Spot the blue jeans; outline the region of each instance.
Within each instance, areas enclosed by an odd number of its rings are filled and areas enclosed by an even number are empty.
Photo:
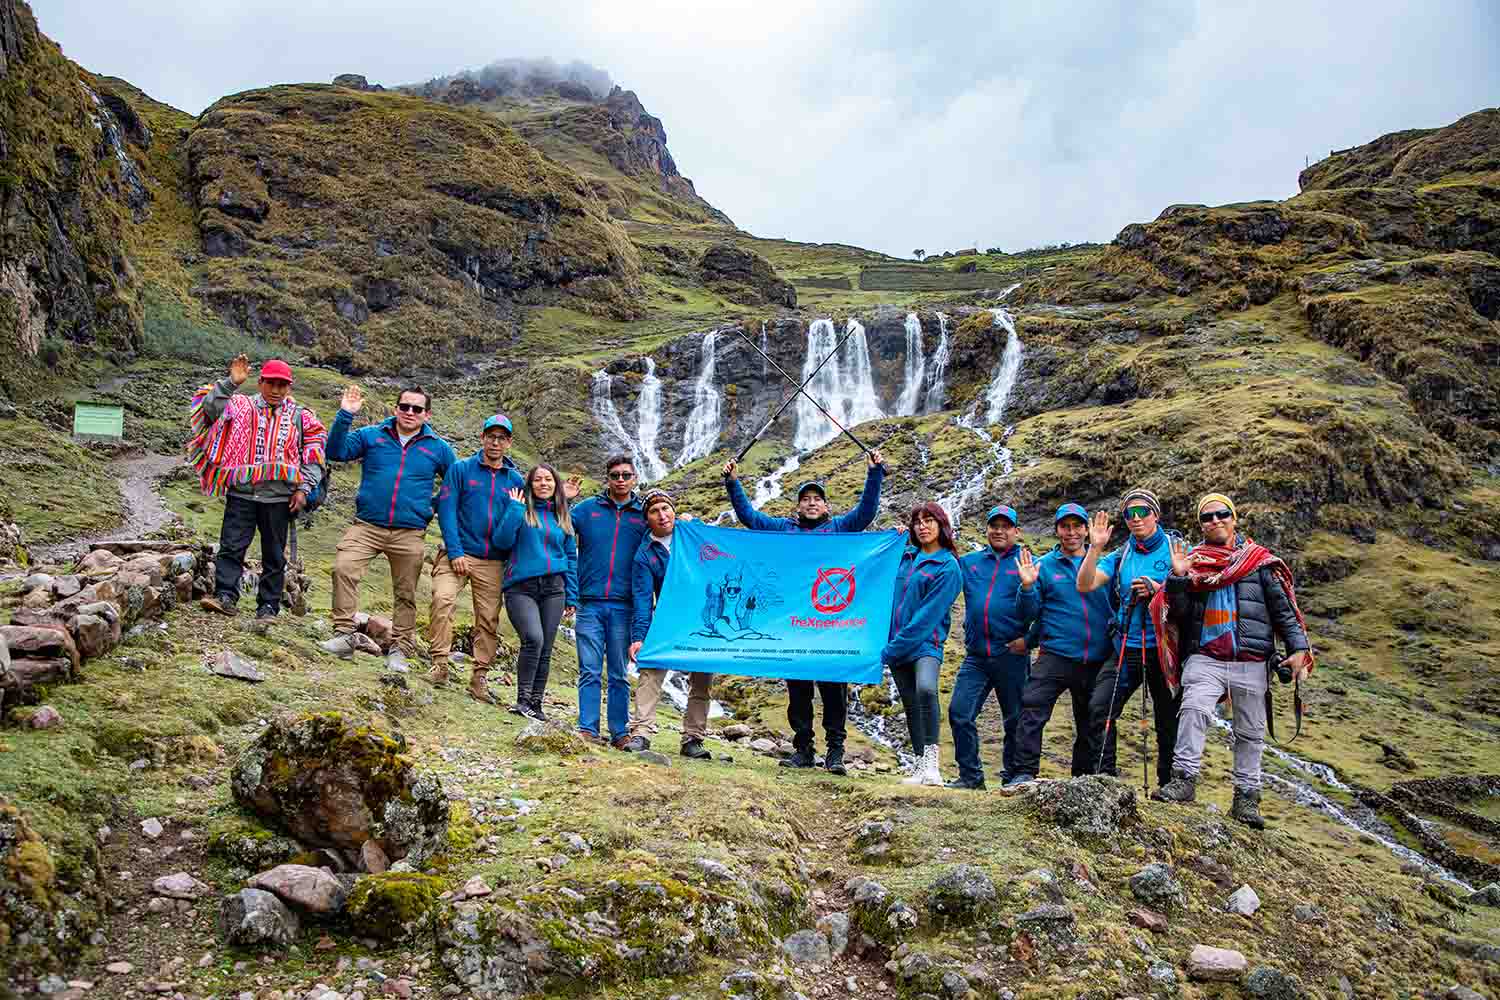
[[[579,663],[578,689],[579,707],[578,728],[599,736],[602,669],[607,661],[607,713],[611,741],[629,735],[630,689],[625,669],[628,660],[630,604],[613,601],[580,601],[575,622],[577,652]]]
[[[950,700],[949,720],[961,780],[972,782],[984,781],[984,773],[980,758],[976,720],[992,691],[999,702],[1003,721],[1002,780],[1014,775],[1019,744],[1017,730],[1021,708],[1021,695],[1027,680],[1029,657],[1025,654],[1004,654],[989,656],[969,653],[961,663]]]

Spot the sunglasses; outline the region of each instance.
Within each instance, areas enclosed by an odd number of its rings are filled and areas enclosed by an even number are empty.
[[[1143,506],[1132,506],[1125,509],[1124,514],[1127,519],[1144,519],[1152,515],[1153,511],[1149,507]]]
[[[397,403],[397,409],[402,412],[417,414],[425,412],[426,407],[420,404]]]
[[[1202,512],[1199,516],[1201,524],[1209,524],[1219,520],[1226,520],[1230,519],[1234,516],[1232,512],[1227,510],[1220,510]]]
[[[627,481],[635,478],[635,472],[609,472],[606,477],[613,481]]]

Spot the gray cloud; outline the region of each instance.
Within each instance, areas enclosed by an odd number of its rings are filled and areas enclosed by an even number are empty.
[[[522,1],[497,8],[451,1],[310,5],[298,0],[193,4],[183,0],[51,0],[38,10],[42,26],[76,60],[96,71],[123,76],[160,99],[195,112],[223,94],[275,82],[327,79],[349,70],[390,86],[503,59],[581,60],[603,68],[665,122],[675,158],[703,195],[757,235],[861,244],[896,254],[973,245],[1018,248],[1050,242],[1100,240],[1178,200],[1215,203],[1290,196],[1304,161],[1397,129],[1440,126],[1494,102],[1500,91],[1500,9],[1487,1],[1311,3],[1280,0],[1242,6],[1195,0],[1073,5],[952,1],[940,4],[728,0],[708,6],[686,0],[579,0],[563,13],[554,5]]]

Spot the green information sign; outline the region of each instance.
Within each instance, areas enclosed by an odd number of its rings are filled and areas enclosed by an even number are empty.
[[[123,408],[116,405],[77,403],[75,408],[73,434],[77,437],[104,438],[118,440],[123,437]]]

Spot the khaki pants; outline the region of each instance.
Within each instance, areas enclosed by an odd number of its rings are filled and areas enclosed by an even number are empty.
[[[630,729],[630,736],[648,736],[656,730],[655,718],[667,672],[661,669],[641,669],[639,674],[634,698],[635,702]],[[706,734],[713,673],[689,673],[689,699],[683,722],[683,740],[702,739]]]
[[[385,555],[390,566],[394,596],[393,633],[392,649],[398,648],[408,655],[413,654],[412,640],[416,617],[416,591],[425,557],[424,530],[382,528],[356,520],[347,529],[337,545],[332,575],[332,613],[335,632],[348,633],[355,631],[354,614],[358,608],[358,586],[371,561],[378,555]]]
[[[432,570],[432,593],[429,635],[429,646],[434,663],[445,657],[452,649],[453,618],[458,595],[466,584],[470,585],[475,624],[473,654],[476,666],[488,668],[493,664],[498,646],[498,626],[502,595],[503,562],[469,557],[467,576],[455,574],[446,552],[440,548]]]

